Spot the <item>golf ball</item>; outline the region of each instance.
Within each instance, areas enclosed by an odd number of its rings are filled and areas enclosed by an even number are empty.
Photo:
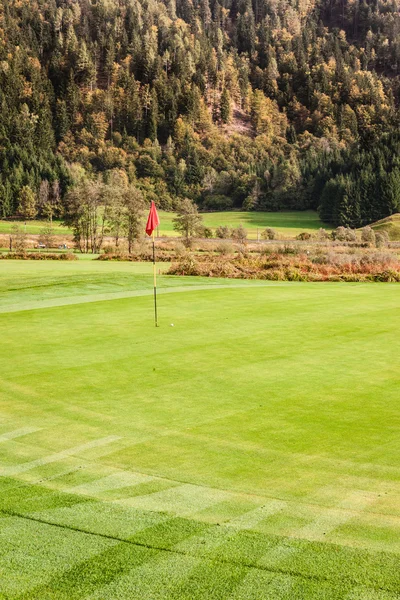
[[[174,324],[170,323],[172,324],[169,326],[174,327]]]

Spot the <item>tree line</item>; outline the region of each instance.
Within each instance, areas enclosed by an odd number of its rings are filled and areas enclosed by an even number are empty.
[[[400,210],[400,181],[395,157],[398,148],[399,102],[400,21],[398,0],[348,4],[340,0],[304,1],[240,0],[170,0],[141,3],[137,0],[78,0],[72,3],[65,0],[4,0],[0,7],[0,216],[44,217],[50,220],[61,215],[70,220],[74,173],[82,168],[92,192],[104,202],[116,170],[146,203],[154,199],[162,209],[174,209],[187,197],[203,210],[274,210],[319,208],[322,218],[337,225],[356,227]],[[75,197],[76,207],[83,200]]]

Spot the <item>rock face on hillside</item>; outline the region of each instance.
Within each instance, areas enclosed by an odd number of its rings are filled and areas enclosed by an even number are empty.
[[[174,208],[185,196],[212,210],[223,205],[246,210],[304,209],[320,207],[321,217],[335,225],[361,226],[400,211],[400,170],[395,158],[400,149],[398,132],[399,106],[400,20],[398,0],[389,4],[330,1],[210,0],[173,0],[142,2],[138,0],[57,2],[4,0],[0,7],[0,217],[18,213],[30,188],[37,200],[33,212],[43,216],[61,213],[66,190],[76,181],[99,174],[107,181],[115,170],[144,193],[146,200],[156,199],[162,209]]]

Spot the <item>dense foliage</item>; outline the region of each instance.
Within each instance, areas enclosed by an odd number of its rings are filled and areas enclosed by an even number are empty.
[[[78,0],[3,0],[0,6],[0,216],[37,213],[43,216],[61,211],[73,179],[68,165],[78,163],[92,180],[100,173],[106,183],[109,171],[125,171],[128,181],[148,200],[155,199],[161,208],[174,208],[183,197],[192,198],[202,209],[303,209],[320,207],[322,218],[335,224],[358,226],[400,210],[400,187],[398,119],[400,44],[399,0],[358,2],[299,0]],[[37,200],[34,207],[30,190]]]

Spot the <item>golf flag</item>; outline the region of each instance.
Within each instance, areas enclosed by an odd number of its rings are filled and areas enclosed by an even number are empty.
[[[160,223],[156,207],[154,201],[152,201],[148,217],[145,231],[148,236],[152,236],[153,252],[153,267],[154,289],[154,310],[155,326],[158,327],[157,304],[157,288],[156,269],[155,246],[155,230]]]
[[[146,232],[148,236],[151,236],[153,232],[157,227],[160,223],[156,207],[154,201],[153,202],[152,200],[150,209],[146,226]]]

